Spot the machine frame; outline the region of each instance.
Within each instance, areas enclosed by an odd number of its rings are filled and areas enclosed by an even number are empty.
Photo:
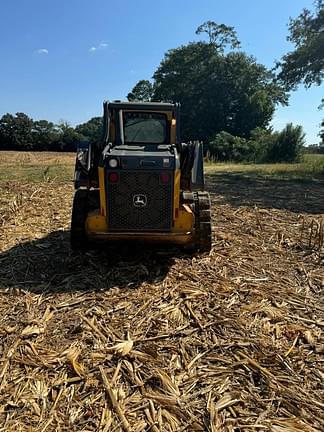
[[[96,144],[82,143],[77,153],[75,172],[75,185],[76,191],[73,204],[71,230],[71,245],[73,249],[85,249],[91,242],[118,241],[129,241],[133,240],[152,243],[167,243],[176,244],[203,251],[209,251],[211,246],[210,198],[208,193],[204,192],[203,157],[202,143],[182,143],[180,139],[180,104],[147,102],[143,103],[114,101],[110,103],[104,101],[103,132],[102,139]],[[163,173],[162,161],[168,160],[172,162],[167,172],[172,173],[171,180],[172,194],[171,223],[168,229],[151,228],[145,231],[142,227],[118,229],[113,227],[113,218],[111,205],[113,185],[107,180],[112,172],[125,176],[124,162],[132,167],[130,174],[138,172],[143,177],[146,172],[149,179],[154,180],[159,173]],[[168,128],[167,142],[160,145],[148,144],[141,149],[127,144],[123,134],[123,113],[158,113],[166,116]],[[111,170],[108,163],[111,158],[117,158],[120,167]],[[140,213],[135,207],[134,212]]]

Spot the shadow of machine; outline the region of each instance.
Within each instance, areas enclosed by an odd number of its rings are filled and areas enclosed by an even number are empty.
[[[163,249],[134,243],[130,245],[126,243],[119,243],[118,247],[114,245],[107,246],[81,254],[72,252],[70,248],[70,233],[66,231],[56,231],[43,238],[18,245],[0,254],[0,283],[1,289],[10,288],[22,289],[36,293],[69,292],[84,290],[108,290],[113,287],[126,287],[135,288],[144,282],[155,283],[163,280],[173,262],[175,256],[179,255],[179,251],[174,248]]]
[[[216,204],[229,204],[234,207],[241,207],[241,206],[279,209],[299,213],[317,214],[324,213],[324,202],[323,198],[324,184],[324,180],[305,180],[299,181],[295,179],[279,179],[255,174],[243,173],[217,172],[206,176],[206,181],[207,189],[214,195],[213,200]]]

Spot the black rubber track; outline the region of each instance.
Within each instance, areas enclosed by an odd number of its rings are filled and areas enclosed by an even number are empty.
[[[210,207],[211,209],[210,197],[208,192],[195,192],[195,205],[196,227],[195,225],[196,233],[195,248],[201,252],[210,252],[212,245],[212,235],[211,214]]]

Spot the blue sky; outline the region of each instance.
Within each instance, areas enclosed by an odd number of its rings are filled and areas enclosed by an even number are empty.
[[[56,122],[63,119],[74,125],[83,122],[96,115],[101,115],[103,99],[123,99],[139,79],[150,79],[167,50],[198,39],[194,30],[207,19],[235,27],[244,51],[255,56],[258,61],[269,67],[292,47],[286,40],[288,17],[296,17],[304,7],[311,8],[313,0],[237,0],[230,2],[226,0],[166,0],[159,2],[144,0],[124,0],[120,2],[108,0],[1,0],[0,48],[1,52],[0,79],[0,115],[9,112],[24,112],[36,119],[46,119]],[[324,114],[317,109],[324,94],[323,86],[306,90],[301,87],[291,95],[289,107],[277,109],[273,123],[278,130],[288,122],[302,124],[307,134],[307,144],[318,142],[319,123]]]

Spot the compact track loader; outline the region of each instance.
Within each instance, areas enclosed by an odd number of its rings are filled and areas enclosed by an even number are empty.
[[[166,243],[181,245],[190,250],[209,251],[211,247],[211,229],[210,198],[208,193],[204,192],[203,151],[201,143],[182,143],[180,139],[180,104],[113,101],[104,103],[103,130],[102,140],[94,144],[84,142],[78,147],[75,169],[75,192],[72,212],[71,233],[71,245],[74,250],[87,248],[91,243],[102,242],[131,241]]]

